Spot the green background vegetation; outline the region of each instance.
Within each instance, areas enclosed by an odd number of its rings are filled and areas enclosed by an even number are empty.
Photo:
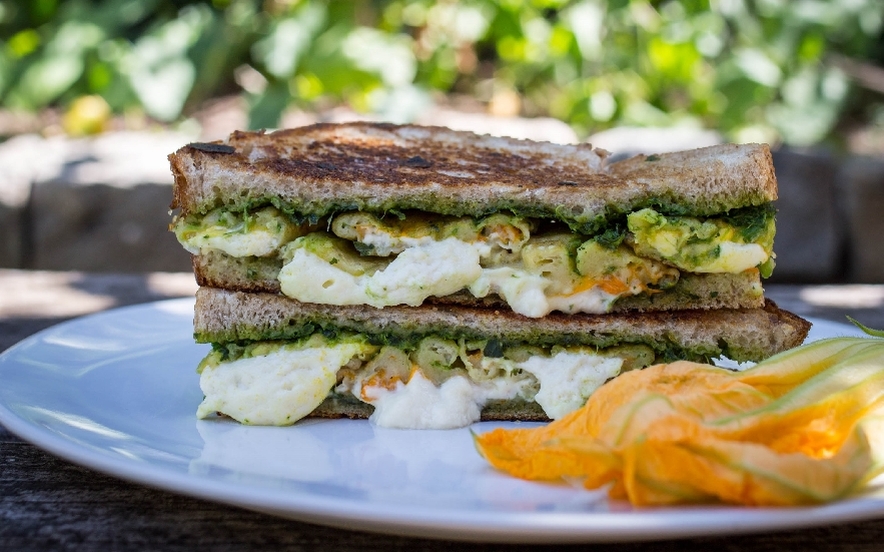
[[[844,60],[874,65],[884,59],[881,36],[884,3],[879,0],[719,0],[652,1],[642,0],[424,1],[378,0],[374,1],[216,0],[209,2],[173,0],[0,0],[0,106],[10,111],[83,108],[82,98],[89,97],[116,114],[141,114],[163,123],[175,123],[214,96],[242,94],[248,99],[250,127],[275,127],[286,108],[314,109],[343,104],[396,121],[409,121],[439,94],[467,95],[487,104],[492,112],[533,116],[548,115],[567,121],[581,136],[616,125],[662,126],[685,124],[720,130],[731,140],[764,140],[805,146],[834,137],[840,127],[852,121],[884,123],[884,96],[854,84]],[[82,133],[97,129],[83,124],[73,127]]]

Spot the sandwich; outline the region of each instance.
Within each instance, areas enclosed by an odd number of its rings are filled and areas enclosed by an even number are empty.
[[[202,286],[196,294],[194,330],[196,340],[213,346],[199,367],[201,387],[205,396],[196,413],[203,419],[220,413],[247,425],[289,425],[304,417],[367,418],[379,426],[406,428],[458,428],[479,420],[555,420],[582,406],[591,393],[608,380],[624,372],[678,359],[708,362],[724,357],[734,361],[757,361],[802,343],[810,324],[767,301],[762,308],[664,311],[571,315],[556,312],[537,320],[510,311],[459,305],[392,306],[379,309],[366,305],[337,306],[300,302],[278,293],[233,291]]]
[[[188,144],[169,156],[174,178],[172,231],[192,255],[197,291],[193,335],[213,348],[198,367],[204,398],[196,413],[202,418],[223,414],[246,424],[287,425],[305,417],[368,418],[380,426],[420,428],[460,427],[478,420],[554,420],[581,406],[595,389],[620,373],[678,359],[757,361],[803,342],[810,324],[765,300],[760,280],[773,269],[775,178],[767,145],[728,145],[608,162],[608,153],[588,145],[560,145],[478,135],[441,128],[352,122],[267,132],[235,132],[224,142]]]
[[[175,180],[172,229],[191,256],[199,285],[239,291],[279,293],[301,302],[341,306],[367,305],[376,308],[444,304],[506,309],[538,319],[552,312],[589,314],[731,308],[761,308],[764,303],[761,279],[772,272],[776,182],[768,146],[760,144],[722,145],[683,152],[642,156],[608,164],[606,152],[586,144],[560,145],[478,135],[441,128],[372,123],[324,124],[273,132],[234,132],[225,142],[188,144],[169,156]]]

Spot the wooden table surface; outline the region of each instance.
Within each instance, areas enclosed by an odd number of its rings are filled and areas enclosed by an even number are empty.
[[[571,546],[526,546],[480,543],[458,543],[348,531],[283,519],[128,483],[61,460],[22,441],[0,426],[0,550],[65,550],[88,551],[129,550],[326,550],[330,551],[415,550],[448,551],[455,547],[468,550],[563,549]],[[119,306],[193,294],[195,287],[190,274],[106,275],[0,270],[0,352],[33,333],[67,319]],[[817,550],[871,551],[884,549],[884,519],[792,531],[639,543],[579,545],[581,549],[623,551],[677,550],[681,552],[717,550],[750,551]],[[799,286],[769,285],[766,293],[784,307],[801,315],[843,322],[847,314],[870,326],[884,329],[884,285],[844,286]]]

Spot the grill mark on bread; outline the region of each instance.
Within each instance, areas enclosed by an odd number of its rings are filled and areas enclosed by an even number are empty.
[[[531,187],[558,187],[563,180],[574,186],[604,188],[620,185],[617,179],[607,174],[590,172],[590,166],[564,162],[552,166],[548,156],[520,152],[506,155],[479,147],[465,149],[459,146],[437,145],[428,149],[428,145],[380,145],[373,143],[348,143],[346,149],[325,146],[285,151],[273,144],[254,144],[248,154],[240,153],[228,157],[231,170],[270,171],[293,181],[329,181],[330,186],[347,186],[350,182],[379,183],[400,188],[409,186],[420,187],[431,185],[443,187],[460,187],[471,181],[480,181],[485,185],[501,185],[518,188]],[[190,155],[197,159],[203,160],[212,154],[196,148],[191,148]],[[261,157],[249,160],[256,150],[262,151]],[[422,163],[409,163],[409,159],[423,159]]]
[[[512,210],[531,216],[556,218],[581,226],[592,226],[611,213],[624,213],[643,206],[658,205],[703,217],[736,208],[766,203],[776,198],[776,182],[767,145],[722,145],[674,154],[660,154],[657,161],[626,160],[603,167],[607,153],[588,144],[563,145],[478,135],[441,128],[371,123],[352,123],[339,125],[322,124],[273,132],[234,132],[227,142],[237,153],[215,155],[186,146],[169,156],[175,180],[172,208],[187,214],[225,205],[236,208],[275,198],[302,214],[324,215],[343,208],[381,212],[391,209],[415,209],[447,214],[481,216],[495,211]],[[427,162],[409,165],[408,160],[418,157]]]

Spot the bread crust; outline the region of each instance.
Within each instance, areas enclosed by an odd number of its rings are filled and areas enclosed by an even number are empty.
[[[645,343],[658,351],[675,349],[713,358],[722,354],[735,361],[757,361],[802,343],[810,327],[809,322],[778,307],[768,299],[763,308],[747,309],[691,310],[593,315],[552,313],[541,319],[531,319],[506,310],[447,305],[428,305],[417,307],[334,306],[303,303],[277,294],[240,292],[204,287],[197,291],[193,332],[198,341],[219,343],[265,339],[276,340],[292,339],[306,325],[327,329],[352,331],[377,336],[390,336],[403,340],[413,340],[416,336],[437,335],[469,339],[496,339],[506,343],[522,343],[542,346],[571,345],[606,347],[624,343]]]
[[[680,189],[687,198],[687,203],[701,203],[704,197],[714,197],[724,193],[740,194],[755,191],[772,201],[777,200],[777,182],[769,146],[765,144],[721,144],[689,150],[656,155],[639,155],[608,165],[607,174],[636,186]],[[741,199],[733,198],[734,202],[741,203]]]
[[[706,216],[745,206],[765,204],[776,199],[776,184],[767,144],[726,145],[624,161],[604,167],[606,153],[587,144],[564,145],[479,135],[437,127],[359,122],[342,124],[320,124],[272,132],[234,132],[223,145],[188,144],[169,156],[175,183],[171,207],[186,215],[224,206],[239,210],[271,200],[300,215],[322,216],[346,210],[384,211],[413,209],[444,214],[477,216],[507,210],[530,216],[555,218],[587,231],[601,226],[607,217],[647,206],[655,206],[668,213]]]

